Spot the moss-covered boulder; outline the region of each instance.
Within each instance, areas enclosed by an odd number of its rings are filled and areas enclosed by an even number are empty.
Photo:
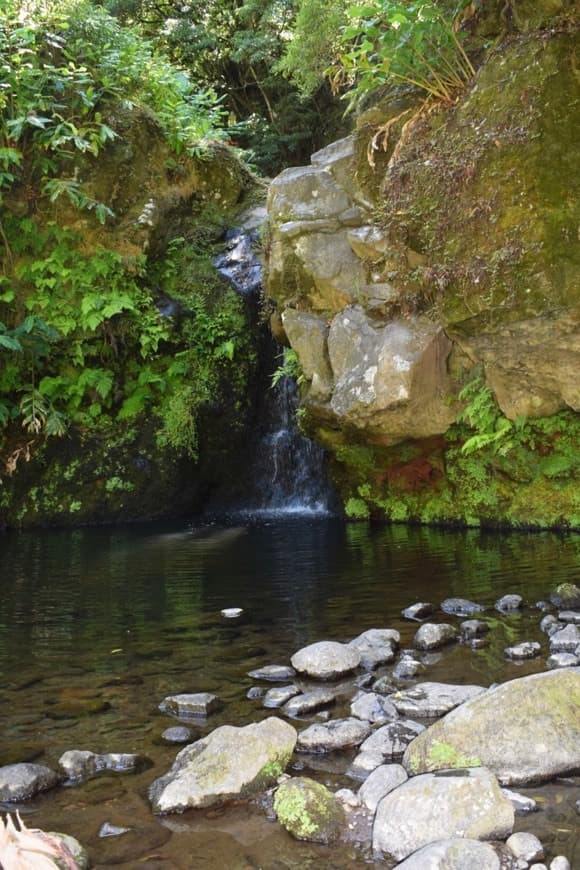
[[[288,780],[279,787],[275,795],[274,808],[280,823],[297,839],[327,844],[333,842],[338,838],[345,823],[344,810],[341,803],[325,786],[310,779],[301,777]]]
[[[167,774],[155,780],[149,788],[149,795],[154,813],[159,814],[182,812],[187,809],[219,805],[235,798],[243,798],[272,786],[284,771],[290,760],[297,740],[297,733],[294,727],[278,718],[271,717],[263,721],[239,728],[227,725],[219,727],[205,737],[186,747],[178,754],[172,767]]]
[[[426,730],[409,745],[402,763],[411,775],[445,769],[481,765],[493,771],[504,785],[542,782],[580,769],[580,668],[570,668],[529,676],[508,682],[465,703]]]

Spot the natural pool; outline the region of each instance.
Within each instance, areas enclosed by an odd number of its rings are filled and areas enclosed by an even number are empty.
[[[503,616],[490,609],[484,616],[492,627],[490,646],[475,651],[458,643],[447,648],[429,665],[425,679],[486,685],[545,669],[546,638],[538,628],[542,614],[532,606],[563,581],[579,582],[580,536],[445,530],[396,526],[376,528],[321,519],[265,522],[247,526],[148,526],[5,534],[0,539],[0,687],[2,695],[0,764],[32,760],[55,767],[61,754],[68,749],[142,753],[154,766],[139,774],[105,774],[75,787],[62,787],[18,807],[27,825],[74,834],[88,848],[94,867],[273,869],[373,867],[372,856],[354,842],[331,848],[295,842],[255,804],[155,818],[146,799],[147,784],[168,769],[179,747],[165,746],[159,736],[173,721],[156,708],[165,695],[186,691],[209,691],[218,695],[225,706],[198,730],[200,735],[222,724],[246,724],[272,714],[245,696],[253,681],[245,673],[263,664],[285,663],[298,648],[320,639],[348,640],[370,627],[394,627],[402,633],[402,646],[409,646],[418,625],[402,619],[400,609],[420,599],[437,603],[450,596],[463,596],[490,606],[505,592],[520,593],[527,604],[521,615]],[[519,789],[537,799],[542,809],[530,817],[516,816],[516,829],[537,833],[553,855],[563,854],[580,867],[580,819],[574,808],[580,794],[580,779],[569,778],[538,788]],[[333,789],[359,786],[344,775],[347,752],[329,756],[296,756],[296,771],[319,779]],[[520,640],[540,640],[543,657],[521,665],[505,660],[503,648]],[[97,833],[104,822],[134,828],[129,834],[101,839]],[[243,606],[245,617],[235,625],[220,617],[221,608]]]

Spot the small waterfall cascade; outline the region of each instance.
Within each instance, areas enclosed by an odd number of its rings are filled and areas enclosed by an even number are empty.
[[[229,515],[259,517],[295,515],[326,516],[333,513],[334,497],[327,478],[325,453],[323,449],[301,433],[297,424],[298,392],[294,379],[283,377],[272,387],[272,374],[283,362],[283,355],[267,331],[263,356],[264,382],[257,404],[254,428],[250,435],[247,455],[240,459],[239,477],[226,500],[226,510]],[[234,290],[258,311],[262,277],[261,262],[256,251],[258,227],[265,216],[265,209],[256,209],[249,213],[241,228],[230,231],[226,237],[226,249],[216,260],[217,270],[229,280]]]

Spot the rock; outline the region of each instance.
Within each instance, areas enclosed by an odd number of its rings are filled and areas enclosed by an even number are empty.
[[[432,718],[445,715],[449,711],[486,691],[484,687],[472,685],[462,686],[433,682],[424,682],[389,697],[399,714],[403,716]]]
[[[475,613],[483,612],[486,608],[481,605],[466,599],[460,598],[448,598],[443,601],[440,606],[440,609],[447,614],[459,616],[470,616]]]
[[[570,652],[574,653],[580,643],[580,628],[573,624],[568,624],[566,627],[553,632],[550,636],[550,648],[552,653],[563,652]]]
[[[420,627],[415,636],[414,640],[414,644],[418,649],[425,650],[430,650],[438,648],[454,641],[457,636],[457,629],[449,624],[443,624],[425,623]]]
[[[514,808],[515,814],[526,814],[538,811],[538,804],[534,799],[505,788],[501,788],[502,792],[511,802]]]
[[[571,866],[570,863],[566,857],[561,855],[555,857],[551,862],[549,866],[550,870],[571,870]]]
[[[221,610],[220,612],[223,617],[229,619],[234,619],[240,617],[244,612],[242,608],[234,607],[230,608],[226,608]]]
[[[425,672],[426,668],[424,664],[411,656],[407,654],[402,656],[393,669],[392,675],[395,679],[402,680],[411,679],[417,675]]]
[[[91,866],[88,852],[77,839],[70,835],[63,833],[50,831],[47,836],[60,840],[65,847],[75,863],[75,870],[86,870]]]
[[[186,747],[179,752],[171,769],[163,776],[155,780],[149,788],[149,796],[153,810],[157,814],[180,812],[190,808],[214,806],[234,798],[242,798],[273,785],[284,771],[291,758],[297,739],[297,732],[291,725],[278,718],[271,717],[263,721],[239,728],[227,725],[219,727],[205,737]]]
[[[150,764],[149,760],[142,756],[135,754],[117,753],[97,754],[87,750],[69,750],[60,756],[59,765],[67,777],[72,780],[90,777],[105,771],[118,773],[125,772],[134,772],[147,768]]]
[[[264,707],[271,708],[277,708],[282,706],[292,698],[300,694],[300,689],[295,685],[293,684],[288,686],[272,688],[266,692],[263,702]]]
[[[356,718],[347,718],[345,719],[333,720],[325,724],[313,724],[300,733],[298,737],[297,749],[302,752],[323,753],[343,749],[360,745],[369,735],[371,731],[371,725]]]
[[[334,378],[334,387],[329,408],[339,426],[362,430],[380,430],[385,443],[395,444],[404,439],[412,422],[418,438],[440,434],[449,426],[453,415],[450,406],[445,404],[441,397],[451,388],[446,363],[451,345],[444,332],[426,317],[412,315],[406,320],[395,320],[380,326],[358,304],[345,307],[332,320],[328,337],[328,351]]]
[[[500,870],[501,864],[499,857],[491,845],[474,839],[451,838],[428,844],[417,851],[397,866],[397,870]]]
[[[435,612],[435,608],[433,604],[425,602],[419,602],[402,610],[402,616],[407,619],[418,621],[423,619]]]
[[[542,860],[544,857],[544,850],[542,844],[538,838],[531,834],[523,832],[518,832],[511,835],[506,842],[506,845],[511,851],[515,857],[529,863]]]
[[[365,780],[372,771],[383,764],[385,760],[382,752],[374,750],[361,752],[357,755],[350,766],[347,771],[347,775],[358,780]]]
[[[372,684],[372,690],[377,693],[385,695],[391,694],[392,692],[397,691],[397,685],[390,675],[386,675],[381,677]]]
[[[361,692],[356,695],[351,704],[351,714],[356,717],[374,724],[383,724],[388,721],[399,718],[397,710],[391,701],[383,696],[372,692]]]
[[[330,174],[324,169],[313,167],[295,167],[285,170],[273,180],[269,188],[268,207],[270,218],[278,222],[325,220],[339,218],[353,205],[348,196],[336,183]]]
[[[184,726],[174,726],[164,730],[161,736],[166,742],[173,744],[178,744],[190,742],[192,735],[192,731],[188,728]]]
[[[221,706],[219,699],[214,695],[210,693],[195,693],[193,694],[183,693],[177,695],[167,696],[159,705],[159,709],[164,712],[186,719],[190,718],[205,717],[214,712]]]
[[[505,683],[492,689],[460,706],[415,739],[405,754],[403,764],[410,773],[417,774],[428,770],[481,765],[491,769],[505,785],[542,782],[580,768],[580,668],[566,668],[528,676]]]
[[[398,631],[387,629],[369,629],[356,638],[349,642],[348,646],[353,648],[360,653],[360,663],[362,667],[371,670],[379,665],[393,661],[395,657],[395,651],[400,641],[400,635]]]
[[[554,606],[551,603],[544,600],[540,600],[535,603],[535,607],[540,610],[544,612],[548,612],[552,610]]]
[[[344,810],[340,801],[323,785],[307,778],[293,778],[280,785],[274,797],[274,809],[281,825],[297,839],[326,844],[334,842],[339,836],[345,821]]]
[[[341,801],[342,804],[349,808],[354,808],[360,806],[360,801],[358,797],[351,789],[344,788],[337,790],[334,794],[337,799]]]
[[[253,679],[274,682],[284,682],[293,679],[296,675],[296,671],[292,667],[285,665],[278,665],[274,664],[253,670],[247,673]]]
[[[435,841],[458,837],[473,839],[503,839],[512,832],[514,821],[514,812],[511,803],[502,794],[495,776],[488,770],[478,768],[452,772],[425,774],[414,777],[383,798],[378,807],[373,830],[373,848],[400,861],[424,846]]]
[[[576,625],[580,625],[580,611],[576,610],[566,610],[558,612],[558,618],[561,622],[566,623],[570,623]]]
[[[556,607],[564,609],[573,609],[580,608],[580,589],[577,585],[570,583],[563,583],[556,588],[555,592],[550,595],[550,600]]]
[[[567,667],[577,667],[580,663],[580,658],[576,655],[571,653],[567,653],[556,653],[548,657],[546,661],[547,666],[551,669]]]
[[[260,700],[265,697],[267,691],[264,687],[260,687],[252,686],[246,694],[246,698],[250,700]]]
[[[399,720],[382,726],[367,738],[361,746],[361,752],[375,752],[380,753],[383,761],[399,761],[410,742],[425,730],[424,726],[411,720]]]
[[[482,637],[490,631],[489,625],[482,620],[474,619],[467,620],[460,623],[460,632],[462,637],[466,640],[471,640]]]
[[[523,642],[511,647],[505,648],[504,653],[508,658],[516,660],[523,660],[537,657],[541,651],[541,647],[539,643],[535,642]]]
[[[292,656],[291,662],[296,671],[317,679],[326,680],[336,679],[355,670],[359,665],[361,657],[357,649],[347,645],[331,641],[322,641],[308,646],[300,650]]]
[[[358,794],[359,799],[371,812],[375,812],[379,803],[385,795],[397,788],[408,779],[408,775],[402,766],[398,764],[382,764],[374,769],[360,788]]]
[[[60,783],[61,778],[57,772],[45,766],[31,763],[17,763],[0,767],[0,801],[7,802],[28,800],[37,794],[55,787]]]
[[[520,595],[514,594],[508,594],[501,597],[495,604],[495,609],[502,613],[508,613],[520,610],[523,603],[523,599]]]
[[[328,355],[327,341],[329,328],[326,318],[291,309],[285,309],[282,313],[282,321],[286,335],[292,347],[298,354],[304,377],[310,384],[309,398],[323,401],[329,398],[333,388],[333,376]]]
[[[325,707],[335,703],[335,694],[329,690],[319,689],[304,693],[291,699],[283,705],[282,712],[286,715],[292,717],[313,713]]]
[[[99,830],[98,835],[99,838],[103,838],[120,836],[124,834],[129,832],[132,828],[119,826],[114,825],[109,822],[104,822]]]
[[[540,629],[549,636],[563,627],[555,616],[551,614],[549,614],[542,618],[540,625]]]

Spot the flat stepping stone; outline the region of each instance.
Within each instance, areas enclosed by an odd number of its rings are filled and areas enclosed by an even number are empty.
[[[352,672],[359,666],[361,659],[361,654],[355,647],[332,641],[321,641],[301,649],[292,656],[291,663],[295,670],[316,679],[325,680],[336,679]]]
[[[456,685],[433,682],[424,682],[402,692],[388,696],[401,716],[425,718],[433,718],[445,715],[456,707],[487,691],[484,687],[475,685]]]
[[[221,705],[218,697],[210,693],[183,693],[178,695],[167,696],[159,705],[159,709],[164,712],[183,718],[205,717],[216,711]]]
[[[287,665],[277,665],[275,664],[252,670],[248,672],[248,676],[255,680],[259,680],[275,682],[285,682],[292,679],[296,676],[296,671],[291,667]]]
[[[441,603],[440,608],[445,613],[458,616],[469,616],[473,614],[483,612],[486,608],[479,604],[463,598],[447,598]]]

